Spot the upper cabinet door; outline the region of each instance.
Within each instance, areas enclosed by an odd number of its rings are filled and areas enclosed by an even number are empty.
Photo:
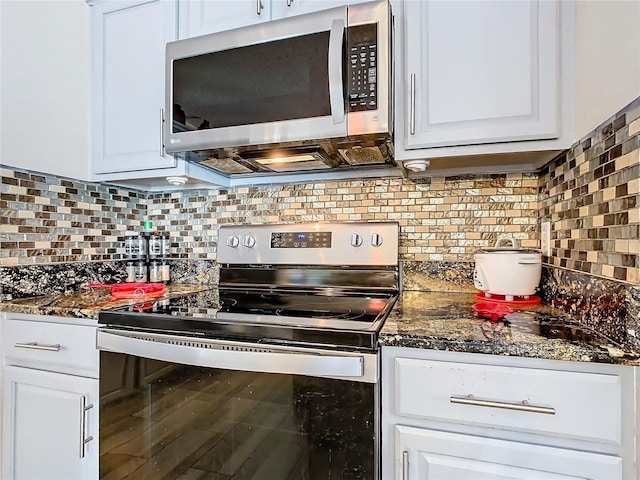
[[[342,6],[363,3],[371,0],[291,0],[272,0],[272,18],[275,19],[289,17]]]
[[[162,112],[165,94],[165,43],[176,39],[176,6],[174,2],[157,0],[142,2],[127,2],[113,1],[96,4],[93,8],[94,46],[94,122],[94,146],[93,173],[105,173],[146,170],[175,167],[176,162],[173,156],[164,154],[162,134]]]
[[[404,4],[405,50],[405,148],[409,149],[557,138],[559,134],[559,6],[557,1],[425,1],[409,0]]]
[[[183,39],[232,29],[243,26],[255,24],[271,20],[271,0],[179,0],[179,38]]]

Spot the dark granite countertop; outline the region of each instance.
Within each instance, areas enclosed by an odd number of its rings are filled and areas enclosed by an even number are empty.
[[[54,295],[48,295],[25,298],[10,301],[0,302],[0,311],[16,313],[54,316],[91,319],[97,319],[99,311],[125,305],[137,303],[144,301],[145,297],[141,297],[133,299],[114,299],[109,288],[94,288],[77,292]],[[211,289],[211,285],[196,285],[173,284],[167,285],[164,297],[168,297]]]
[[[395,346],[428,349],[572,361],[640,365],[640,352],[635,352],[584,326],[574,323],[560,311],[547,305],[523,307],[513,307],[514,313],[506,316],[503,320],[495,321],[481,318],[471,309],[477,298],[472,293],[404,291],[386,321],[381,333],[379,343],[383,346]],[[74,293],[40,296],[0,302],[0,311],[16,313],[54,316],[95,320],[99,311],[139,302],[140,298],[119,300],[112,298],[109,288],[95,288]],[[167,286],[165,297],[211,289],[211,285],[195,285],[173,284]]]
[[[473,353],[478,353],[569,361],[609,363],[631,365],[640,365],[640,352],[635,352],[584,326],[574,323],[560,311],[546,305],[511,307],[515,312],[498,321],[481,318],[471,307],[477,301],[474,293],[404,291],[384,325],[379,341],[381,346],[394,346]]]

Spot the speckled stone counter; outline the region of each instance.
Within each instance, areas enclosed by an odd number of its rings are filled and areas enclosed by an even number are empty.
[[[4,302],[0,302],[0,311],[17,313],[43,315],[78,318],[97,319],[99,311],[125,305],[137,303],[144,301],[145,297],[141,297],[133,299],[114,299],[109,288],[94,288],[73,293],[39,296]],[[200,285],[171,284],[166,287],[165,297],[180,295],[210,289],[212,286]]]
[[[493,321],[479,317],[471,307],[476,301],[475,294],[467,293],[404,291],[384,325],[379,341],[380,345],[524,357],[571,361],[640,365],[640,354],[629,349],[585,326],[573,323],[558,310],[545,305],[530,307],[512,307],[514,313],[506,316],[503,320]]]

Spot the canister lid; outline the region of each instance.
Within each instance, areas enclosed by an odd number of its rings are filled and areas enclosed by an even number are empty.
[[[541,250],[536,249],[524,248],[520,248],[518,240],[512,237],[500,237],[496,242],[495,246],[492,248],[487,248],[479,250],[477,253],[504,253],[506,254],[511,253],[528,254],[526,253],[535,254],[541,254]]]

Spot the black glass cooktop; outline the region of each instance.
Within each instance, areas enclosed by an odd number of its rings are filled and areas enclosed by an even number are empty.
[[[371,349],[376,347],[378,334],[387,315],[397,298],[396,292],[383,292],[365,293],[324,288],[311,291],[299,291],[252,289],[228,289],[210,290],[182,296],[142,303],[100,312],[99,322],[106,325],[150,331],[178,333],[202,337],[244,340],[261,343],[319,345]]]

